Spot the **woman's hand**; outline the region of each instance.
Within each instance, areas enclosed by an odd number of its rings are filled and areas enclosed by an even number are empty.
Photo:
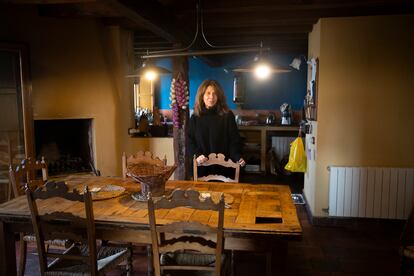
[[[201,155],[197,157],[196,160],[198,164],[201,164],[207,161],[209,159],[203,155]]]
[[[244,167],[246,164],[245,160],[243,158],[239,158],[241,159],[237,162],[241,165],[240,166]]]

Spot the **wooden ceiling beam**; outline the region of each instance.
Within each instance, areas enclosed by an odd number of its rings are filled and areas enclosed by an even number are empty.
[[[287,18],[278,18],[274,17],[270,18],[265,18],[251,18],[251,20],[243,20],[243,21],[230,18],[223,18],[219,20],[221,21],[216,20],[210,21],[204,23],[204,29],[207,30],[211,28],[252,28],[273,27],[277,28],[279,27],[284,28],[288,28],[293,25],[295,26],[304,25],[312,25],[317,22],[318,18],[291,18],[293,17]]]
[[[158,36],[152,35],[141,34],[139,35],[135,34],[134,37],[135,41],[140,42],[163,42],[167,43],[172,44],[171,42],[167,41],[164,39]]]
[[[241,36],[236,33],[227,33],[227,35],[211,36],[209,36],[209,40],[214,44],[215,39],[222,41],[244,41],[257,40],[260,42],[261,39],[272,40],[300,40],[309,38],[307,33],[283,34],[276,34],[262,35],[256,34],[258,35]]]
[[[2,0],[3,3],[20,4],[38,4],[36,5],[45,4],[69,4],[88,3],[95,3],[98,1],[96,0]]]
[[[247,24],[250,22],[258,24],[269,24],[272,22],[286,20],[290,19],[290,21],[301,20],[305,19],[318,21],[316,20],[322,17],[342,17],[366,15],[383,14],[406,13],[410,13],[414,12],[414,3],[408,7],[397,6],[399,7],[369,7],[357,9],[351,7],[338,9],[333,9],[305,10],[273,11],[264,11],[260,12],[254,11],[243,13],[234,12],[230,12],[225,14],[219,13],[209,13],[203,16],[205,17],[204,24],[206,26],[217,24],[226,24],[227,21],[233,21],[233,24]],[[220,17],[220,21],[216,19]]]
[[[239,3],[224,1],[220,2],[214,1],[207,1],[217,4],[210,8],[209,4],[205,3],[207,7],[204,7],[203,12],[204,24],[206,28],[210,27],[229,26],[270,26],[280,24],[297,24],[306,20],[316,23],[319,18],[328,17],[340,17],[385,14],[414,13],[414,1],[399,1],[383,0],[379,1],[365,0],[361,1],[316,1],[312,1],[312,4],[282,4],[278,1],[264,1],[258,6],[255,1],[250,1],[251,4],[243,6]],[[185,12],[181,11],[176,12],[177,17],[184,19],[192,16],[189,9]],[[226,2],[229,8],[220,8],[221,2]],[[295,23],[296,19],[299,22]]]
[[[123,24],[131,28],[141,29],[143,28],[148,30],[170,42],[175,43],[179,43],[190,39],[184,34],[177,31],[178,28],[176,23],[173,19],[173,15],[162,10],[162,6],[154,7],[154,4],[148,4],[146,0],[139,8],[129,6],[119,1],[113,0],[103,0],[89,1],[77,3],[68,2],[63,4],[64,0],[59,4],[53,4],[47,5],[42,2],[43,5],[40,5],[41,15],[46,16],[53,16],[76,17],[89,16],[100,17],[109,22],[111,17],[116,18],[123,17],[131,23]],[[147,6],[152,5],[152,7]]]
[[[254,34],[261,35],[266,34],[270,35],[281,34],[286,34],[307,33],[312,30],[313,24],[308,24],[306,25],[300,25],[278,26],[263,26],[259,28],[255,27],[231,27],[225,26],[218,28],[206,28],[204,29],[206,37],[213,36],[220,36],[227,35],[230,33],[240,35],[256,35]]]
[[[122,15],[128,17],[131,21],[136,19],[137,23],[170,42],[176,45],[185,45],[190,42],[192,38],[187,35],[189,33],[193,33],[188,31],[188,25],[181,26],[176,22],[172,13],[167,11],[163,7],[152,1],[146,1],[142,2],[124,0],[126,6],[114,0],[101,0],[117,10]],[[217,62],[208,57],[201,57],[202,60],[208,64],[217,66]]]
[[[319,0],[305,1],[301,3],[297,1],[292,1],[288,0],[284,1],[275,1],[271,0],[263,1],[241,1],[238,0],[234,1],[203,1],[203,14],[208,15],[211,13],[222,13],[226,14],[233,13],[269,12],[304,11],[312,11],[326,9],[333,9],[339,10],[345,8],[359,9],[361,8],[386,7],[390,8],[395,7],[412,6],[413,2],[410,0],[351,0],[347,1],[341,0]],[[185,7],[176,13],[179,14],[190,13],[192,10]]]
[[[171,29],[162,23],[156,22],[153,20],[147,18],[153,18],[147,14],[143,15],[138,13],[138,10],[134,10],[119,2],[115,0],[100,0],[100,2],[105,3],[106,6],[114,10],[121,16],[125,17],[139,25],[145,28],[162,37],[168,41],[175,43],[180,42],[175,32]]]

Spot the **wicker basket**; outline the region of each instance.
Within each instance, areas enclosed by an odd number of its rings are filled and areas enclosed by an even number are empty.
[[[144,163],[140,163],[136,164],[132,164],[128,165],[126,174],[141,184],[141,194],[147,198],[150,191],[152,196],[162,196],[165,191],[165,184],[176,168],[176,165],[170,166],[161,166],[152,164]]]

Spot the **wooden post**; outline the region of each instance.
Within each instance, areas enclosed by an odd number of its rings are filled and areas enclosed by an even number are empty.
[[[184,180],[189,179],[189,164],[190,159],[188,155],[187,148],[187,133],[189,118],[189,112],[188,107],[187,109],[179,111],[180,113],[181,128],[173,127],[174,159],[177,166],[174,176],[176,180]],[[172,57],[173,65],[173,78],[177,78],[179,73],[181,78],[187,82],[187,86],[189,87],[188,78],[188,62],[186,57]]]

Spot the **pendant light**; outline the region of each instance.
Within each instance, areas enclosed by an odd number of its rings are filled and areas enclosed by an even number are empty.
[[[151,80],[151,81],[155,79],[160,75],[167,74],[172,74],[170,73],[172,72],[167,69],[153,64],[147,61],[143,62],[142,66],[136,70],[133,73],[126,76],[128,78],[140,77],[144,77],[149,80]]]
[[[273,65],[266,59],[264,57],[262,49],[263,47],[262,42],[260,45],[260,50],[258,55],[254,58],[253,62],[251,62],[244,66],[239,67],[232,69],[233,72],[244,73],[254,73],[257,79],[261,80],[265,80],[269,78],[271,74],[276,73],[286,73],[291,71],[291,70],[287,68],[271,66]]]

